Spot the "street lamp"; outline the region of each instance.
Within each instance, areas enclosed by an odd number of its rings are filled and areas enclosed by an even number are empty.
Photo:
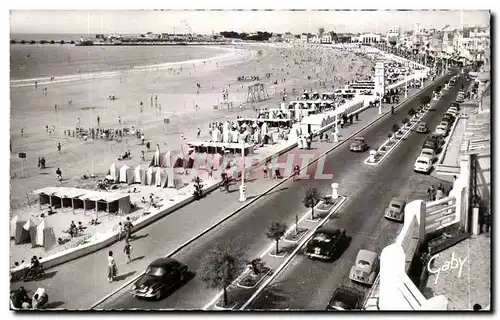
[[[334,138],[334,142],[337,143],[338,141],[338,135],[339,131],[338,126],[338,106],[335,114],[335,121]]]
[[[379,100],[378,113],[379,115],[382,114],[382,104],[383,94],[380,94],[379,92]]]
[[[245,142],[243,139],[241,144],[242,160],[242,167],[241,180],[241,184],[239,188],[239,201],[241,202],[245,202],[246,200],[246,195],[245,190],[246,192],[246,187],[244,183],[245,179]]]
[[[405,80],[405,99],[407,98],[408,90],[408,76],[406,73]]]

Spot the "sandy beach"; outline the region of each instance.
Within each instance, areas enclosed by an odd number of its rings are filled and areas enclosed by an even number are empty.
[[[356,79],[363,79],[372,72],[372,62],[353,53],[318,47],[294,47],[270,45],[243,45],[234,47],[222,57],[175,65],[172,71],[168,68],[140,68],[100,78],[39,85],[37,89],[33,86],[11,86],[11,208],[18,208],[27,202],[27,193],[32,190],[48,186],[78,186],[80,177],[86,173],[94,173],[100,176],[105,175],[111,163],[117,161],[117,157],[130,148],[133,162],[139,163],[140,151],[146,149],[135,136],[125,136],[121,142],[100,140],[83,142],[80,138],[64,136],[64,130],[75,130],[78,117],[83,128],[97,127],[97,116],[101,117],[99,127],[117,129],[134,126],[143,130],[146,138],[153,147],[158,143],[163,150],[183,150],[188,140],[208,139],[208,123],[215,121],[233,120],[238,116],[249,116],[255,114],[254,108],[275,107],[281,100],[281,92],[285,87],[290,101],[293,88],[298,94],[303,90],[331,91],[332,85],[336,88]],[[237,76],[260,76],[260,82],[265,83],[271,99],[260,103],[246,103],[247,86],[256,82],[237,82]],[[232,110],[223,105],[218,111],[212,107],[222,101],[222,92],[225,88],[228,92],[230,100],[233,104]],[[44,156],[47,161],[47,169],[42,173],[37,167],[37,158]],[[150,95],[157,95],[161,111],[150,104]],[[57,182],[55,171],[59,166],[65,179],[62,183]],[[27,152],[23,173],[19,152]],[[46,133],[45,125],[56,128],[52,134]],[[196,137],[197,128],[202,129],[200,138]],[[60,155],[57,149],[58,142],[63,147]],[[113,94],[117,100],[111,101],[107,98]],[[151,159],[151,153],[146,153],[146,159]],[[164,118],[169,118],[169,124],[165,125]],[[196,83],[201,85],[198,94]],[[47,87],[46,95],[42,90]],[[268,80],[266,73],[271,74]],[[142,113],[140,106],[143,101]]]

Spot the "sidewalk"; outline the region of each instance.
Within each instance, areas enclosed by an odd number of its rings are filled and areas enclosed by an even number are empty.
[[[12,290],[22,285],[32,293],[39,287],[46,288],[50,297],[51,308],[82,309],[88,308],[103,297],[127,283],[142,272],[153,259],[169,254],[190,239],[199,234],[222,219],[228,216],[242,205],[238,200],[237,186],[232,185],[230,193],[216,191],[202,200],[192,203],[135,233],[135,239],[131,242],[134,261],[130,264],[125,264],[125,258],[122,252],[124,243],[116,243],[108,248],[69,262],[53,269],[47,271],[48,277],[44,281],[25,283],[12,283]],[[340,136],[339,143],[378,117],[378,108],[371,108],[361,112],[360,121],[354,121],[353,125],[340,130]],[[247,181],[247,202],[259,195],[279,181],[273,179],[256,178],[252,181]],[[106,283],[107,263],[107,255],[110,250],[114,252],[118,266],[119,280],[111,283]],[[336,143],[328,142],[319,142],[317,138],[313,142],[314,150],[306,151],[291,150],[288,154],[298,154],[306,152],[313,152],[316,156],[333,147]],[[390,112],[390,107],[386,105],[382,108],[384,113]],[[418,89],[410,89],[408,96],[410,97]],[[279,159],[280,163],[289,155],[285,154]],[[310,168],[309,174],[315,174],[315,168]],[[253,171],[260,172],[261,168],[257,168]],[[400,102],[405,100],[402,96]]]

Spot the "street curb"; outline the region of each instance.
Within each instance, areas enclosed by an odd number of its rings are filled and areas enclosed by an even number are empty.
[[[455,120],[450,130],[448,137],[446,137],[446,139],[445,143],[442,148],[442,150],[437,162],[436,166],[440,165],[443,163],[447,149],[451,140],[451,138],[456,127],[461,118],[466,118],[461,115],[458,115]]]
[[[301,240],[297,246],[287,258],[273,273],[259,288],[244,304],[239,310],[243,310],[256,298],[260,295],[260,294],[280,273],[290,262],[293,258],[302,248],[308,241],[312,236],[317,229],[324,225],[331,216],[335,213],[344,205],[348,198],[342,195],[342,199],[322,220],[317,226],[309,231],[307,237]]]
[[[241,211],[277,188],[295,176],[292,174],[289,176],[284,178],[279,182],[248,202],[244,203],[241,207],[237,209],[199,234],[187,241],[176,249],[165,256],[170,257],[176,254],[183,249],[217,227],[221,224],[228,220]],[[354,133],[340,141],[334,146],[327,150],[300,169],[301,171],[308,168],[311,165],[315,163],[328,154],[344,144],[352,138],[362,132],[367,130],[384,117],[390,114],[390,109],[380,115],[374,120],[358,130]],[[134,282],[146,272],[144,271],[123,285],[99,300],[90,307],[90,309],[95,309],[100,304],[101,304],[120,291]],[[443,75],[441,78],[437,79],[407,98],[406,100],[395,106],[395,109],[402,107],[403,105],[407,103],[421,92],[440,81],[440,80],[447,75]]]

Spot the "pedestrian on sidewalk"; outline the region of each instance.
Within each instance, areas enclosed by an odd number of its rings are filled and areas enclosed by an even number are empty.
[[[127,264],[128,264],[132,261],[131,258],[131,246],[128,239],[125,241],[125,245],[123,251],[125,254],[127,258]]]
[[[429,201],[435,201],[436,197],[436,191],[434,185],[431,185],[428,189],[427,191],[429,199]]]
[[[108,282],[110,282],[114,281],[114,280],[117,275],[117,268],[114,256],[113,255],[113,251],[109,251],[108,256]]]
[[[126,222],[125,221],[124,227],[126,234],[126,239],[129,240],[130,240],[133,227],[133,225],[131,221],[130,222],[130,217],[127,217]]]
[[[118,227],[118,241],[120,241],[122,237],[124,230],[124,228],[122,222],[119,222]]]

